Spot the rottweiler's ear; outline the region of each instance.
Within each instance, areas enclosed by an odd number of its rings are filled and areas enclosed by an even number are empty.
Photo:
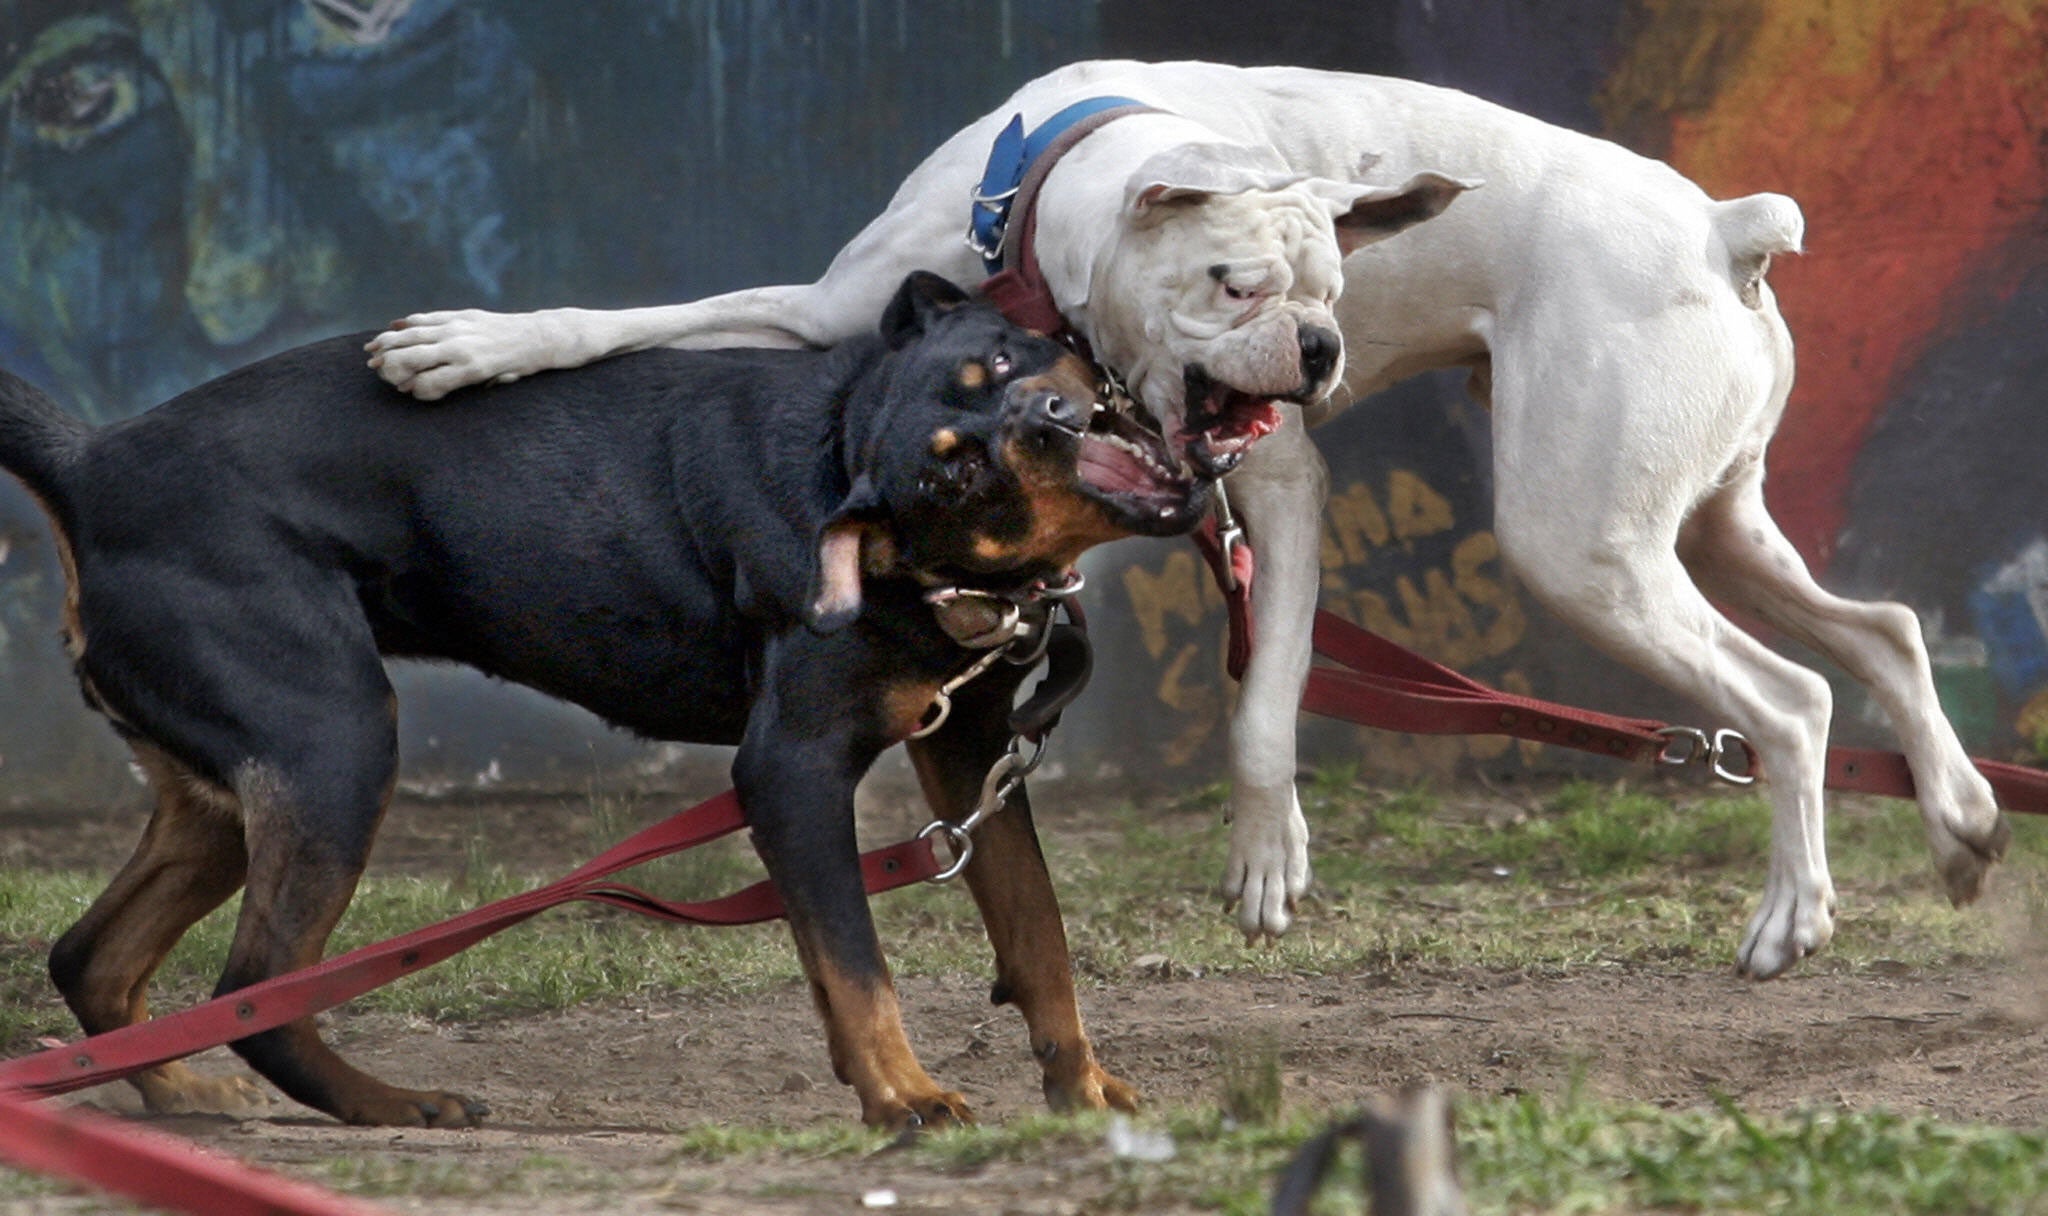
[[[908,275],[884,313],[880,331],[891,349],[898,349],[924,333],[932,319],[968,301],[968,294],[945,277],[920,269]]]
[[[834,633],[859,616],[864,601],[861,583],[863,546],[870,533],[882,527],[881,502],[865,474],[857,479],[846,500],[820,530],[805,608],[805,625],[819,635]]]

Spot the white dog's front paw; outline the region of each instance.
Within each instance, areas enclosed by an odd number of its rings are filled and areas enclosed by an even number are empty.
[[[1803,958],[1823,948],[1831,940],[1836,899],[1832,885],[1824,877],[1818,884],[1779,880],[1774,876],[1768,884],[1761,904],[1750,923],[1737,959],[1739,973],[1758,980],[1775,978]]]
[[[386,382],[422,401],[435,401],[463,387],[489,382],[504,383],[554,364],[547,327],[535,314],[503,314],[474,309],[414,314],[396,321],[365,345],[370,364]]]
[[[1281,790],[1234,796],[1231,844],[1223,882],[1223,896],[1237,905],[1237,923],[1248,939],[1277,938],[1288,931],[1295,903],[1309,886],[1308,828],[1291,785]]]

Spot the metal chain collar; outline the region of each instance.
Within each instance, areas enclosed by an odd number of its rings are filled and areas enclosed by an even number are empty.
[[[925,594],[942,628],[961,646],[986,652],[936,690],[929,719],[908,737],[921,739],[937,731],[950,715],[953,693],[984,673],[1000,659],[1021,666],[1034,666],[1043,660],[1051,638],[1054,609],[1081,590],[1086,581],[1078,571],[1071,571],[1058,583],[1037,582],[1021,597],[955,587],[937,588]],[[999,812],[1041,762],[1050,733],[1049,727],[1033,744],[1029,757],[1024,756],[1025,737],[1013,732],[1005,750],[985,776],[977,803],[965,818],[957,822],[936,818],[917,833],[920,840],[942,833],[955,856],[951,864],[925,881],[937,884],[948,882],[963,872],[975,851],[971,833],[991,815]]]

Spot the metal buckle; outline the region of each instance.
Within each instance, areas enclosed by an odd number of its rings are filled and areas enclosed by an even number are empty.
[[[1748,787],[1758,779],[1759,765],[1755,749],[1739,732],[1724,727],[1710,735],[1700,728],[1684,726],[1667,726],[1653,732],[1667,741],[1655,758],[1658,764],[1675,767],[1697,764],[1707,767],[1713,776],[1731,785]],[[1730,767],[1729,760],[1739,749],[1743,758],[1741,770]]]
[[[1021,188],[1021,184],[993,195],[982,194],[978,183],[970,189],[970,199],[975,210],[997,217],[989,241],[984,243],[977,229],[976,223],[972,222],[964,235],[964,244],[987,261],[998,261],[1006,237],[1009,206]]]

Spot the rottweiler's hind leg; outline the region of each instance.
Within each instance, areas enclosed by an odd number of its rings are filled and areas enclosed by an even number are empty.
[[[351,899],[364,869],[374,833],[387,805],[396,772],[395,729],[387,694],[383,714],[349,714],[346,700],[334,713],[314,755],[302,754],[289,768],[252,765],[238,774],[236,788],[245,812],[249,859],[248,878],[236,934],[218,990],[222,994],[321,961],[329,937]],[[449,1127],[475,1126],[488,1111],[482,1104],[452,1093],[395,1088],[350,1066],[321,1039],[311,1017],[237,1041],[233,1047],[260,1073],[292,1098],[350,1124]]]
[[[239,808],[232,793],[198,777],[183,765],[148,744],[136,744],[134,752],[156,795],[156,808],[132,856],[82,918],[57,941],[50,958],[51,978],[87,1034],[100,1034],[148,1019],[147,984],[173,946],[191,926],[225,901],[242,883],[246,863]],[[174,1061],[131,1076],[150,1112],[248,1114],[269,1104],[266,1094],[247,1078],[207,1076]]]

